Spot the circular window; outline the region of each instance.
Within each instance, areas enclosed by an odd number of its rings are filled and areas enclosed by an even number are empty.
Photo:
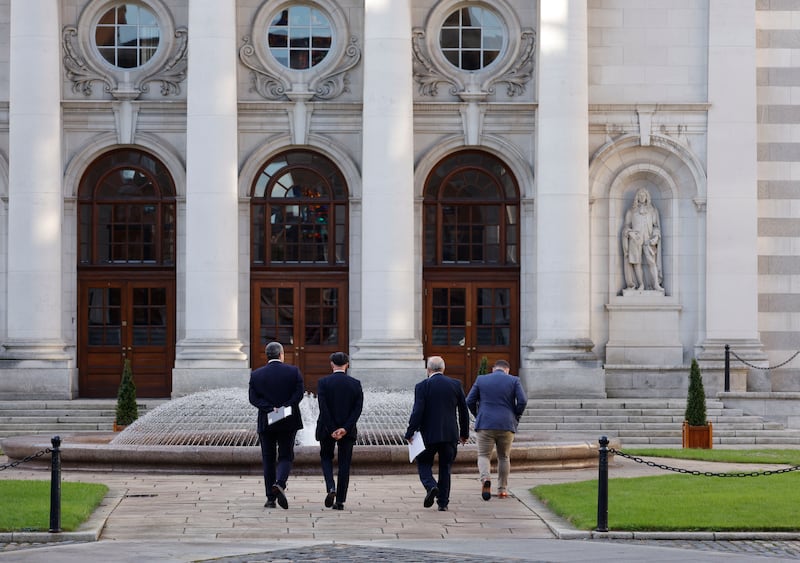
[[[123,68],[137,68],[147,63],[155,54],[158,48],[160,40],[160,29],[157,17],[150,9],[139,4],[131,3],[123,3],[110,8],[101,16],[96,25],[94,38],[96,46],[100,54],[107,62],[116,67]]]
[[[332,27],[327,16],[318,9],[308,6],[297,5],[289,7],[280,11],[272,20],[267,31],[267,41],[270,52],[277,61],[285,67],[297,70],[306,70],[320,63],[327,55],[330,50],[332,42]]]
[[[476,71],[487,67],[499,57],[504,43],[506,32],[504,27],[496,13],[483,7],[463,7],[454,11],[447,17],[442,25],[439,36],[439,44],[443,54],[448,61],[456,67],[466,71]]]

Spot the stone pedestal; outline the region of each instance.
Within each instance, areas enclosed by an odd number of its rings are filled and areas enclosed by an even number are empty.
[[[683,364],[683,349],[680,341],[679,328],[679,315],[682,308],[673,297],[665,296],[663,291],[641,290],[625,290],[622,296],[616,296],[606,305],[609,315],[609,340],[606,346],[606,363],[616,365],[634,365],[677,366]]]

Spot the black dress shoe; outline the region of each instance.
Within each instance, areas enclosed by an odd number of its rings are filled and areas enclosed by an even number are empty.
[[[438,506],[438,511],[448,511],[448,506],[440,506],[442,505]]]
[[[269,508],[276,508],[276,504],[275,500],[267,500],[265,504],[264,503],[264,507]]]
[[[423,503],[424,507],[427,508],[432,506],[436,497],[438,496],[439,491],[438,487],[435,486],[428,490]]]
[[[483,481],[482,486],[482,496],[483,500],[487,501],[491,499],[491,481],[487,479],[487,480]]]
[[[344,510],[344,504],[342,503],[335,503],[332,505],[332,509],[337,510]]]
[[[284,493],[284,489],[279,485],[275,484],[272,488],[272,492],[276,499],[279,506],[284,509],[288,509],[288,501]]]
[[[328,492],[325,498],[324,503],[325,507],[329,508],[333,506],[335,498],[336,492],[332,488],[332,490]]]

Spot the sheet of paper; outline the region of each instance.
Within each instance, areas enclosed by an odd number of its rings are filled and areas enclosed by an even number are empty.
[[[420,453],[425,450],[425,446],[422,435],[418,430],[412,435],[412,442],[408,444],[409,454],[409,462],[413,462]]]
[[[276,410],[272,411],[268,413],[268,424],[270,425],[283,419],[291,415],[292,411],[291,405],[285,407],[281,407]]]

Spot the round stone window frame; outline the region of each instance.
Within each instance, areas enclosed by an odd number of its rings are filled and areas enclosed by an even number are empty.
[[[478,83],[482,83],[492,78],[502,75],[514,62],[521,46],[521,36],[522,30],[519,24],[519,18],[504,0],[495,0],[491,2],[470,0],[443,0],[437,4],[429,14],[425,26],[425,45],[433,63],[441,73],[458,82],[467,83],[473,80]],[[474,70],[465,70],[455,66],[447,59],[441,49],[440,42],[440,32],[445,21],[453,12],[468,7],[478,7],[493,13],[505,29],[505,35],[499,55],[492,63],[480,69]]]
[[[310,82],[315,78],[330,72],[336,67],[345,55],[349,37],[348,28],[348,23],[341,8],[333,2],[326,0],[305,1],[285,0],[277,3],[266,2],[259,8],[253,21],[251,41],[256,59],[273,75],[286,77],[289,82],[293,84]],[[326,56],[317,64],[306,69],[293,69],[283,65],[272,55],[268,43],[267,34],[272,22],[277,14],[281,11],[296,6],[307,6],[319,11],[328,19],[332,34],[330,47]]]
[[[174,49],[176,39],[175,35],[176,29],[172,15],[168,8],[161,2],[157,0],[106,0],[88,4],[81,14],[78,23],[78,38],[83,52],[92,57],[94,64],[116,77],[120,82],[135,83],[139,77],[152,74],[153,70],[164,66]],[[158,46],[154,55],[145,63],[136,67],[126,68],[113,65],[102,56],[94,39],[96,27],[101,17],[106,14],[109,10],[123,4],[137,4],[151,10],[158,23],[160,36]]]

